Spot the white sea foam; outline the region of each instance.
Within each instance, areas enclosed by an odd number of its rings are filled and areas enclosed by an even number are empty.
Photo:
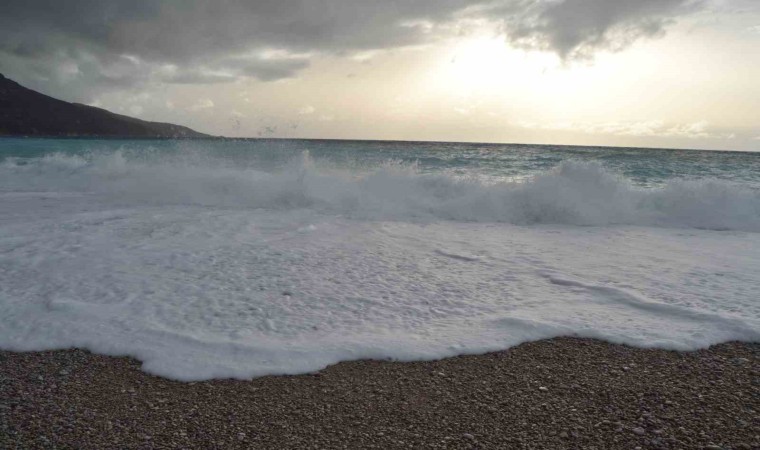
[[[523,183],[499,183],[418,173],[414,167],[392,164],[373,170],[354,171],[329,167],[305,157],[277,171],[230,166],[221,161],[178,158],[134,159],[119,153],[85,157],[53,155],[37,159],[7,159],[0,167],[0,348],[32,350],[80,346],[102,353],[135,355],[149,372],[184,380],[307,372],[341,360],[364,358],[420,359],[497,350],[528,340],[572,334],[643,346],[694,349],[729,340],[760,340],[760,232],[760,198],[756,191],[717,181],[674,181],[661,188],[640,189],[598,165],[569,162]]]
[[[487,182],[441,174],[418,174],[414,167],[390,163],[372,171],[358,172],[316,166],[306,154],[277,172],[224,166],[204,158],[201,164],[185,156],[155,161],[129,161],[119,152],[87,158],[57,154],[19,164],[17,160],[9,160],[1,167],[0,190],[73,191],[106,196],[110,202],[126,205],[192,205],[237,208],[263,208],[281,210],[303,208],[355,218],[385,220],[408,220],[441,219],[474,222],[504,222],[516,224],[633,225],[753,231],[760,231],[760,192],[732,183],[714,180],[685,181],[675,180],[660,188],[639,188],[596,163],[564,162],[555,169],[522,182]]]

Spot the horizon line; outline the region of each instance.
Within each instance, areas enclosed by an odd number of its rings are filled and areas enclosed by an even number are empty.
[[[372,143],[397,143],[448,144],[498,146],[531,146],[554,147],[589,148],[632,149],[653,150],[737,153],[760,153],[760,147],[756,150],[742,150],[730,149],[726,150],[714,149],[684,148],[674,147],[603,145],[561,144],[502,142],[454,141],[422,140],[394,139],[346,138],[320,138],[298,137],[243,137],[215,136],[211,135],[194,137],[167,137],[119,136],[60,136],[0,135],[0,139],[4,138],[17,139],[68,139],[107,140],[227,140],[292,141],[359,142]]]

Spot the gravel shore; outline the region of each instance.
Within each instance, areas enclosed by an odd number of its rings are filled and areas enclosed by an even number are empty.
[[[727,343],[694,353],[634,348],[587,339],[559,338],[524,344],[505,351],[476,356],[464,356],[429,362],[358,361],[341,363],[310,375],[265,377],[250,381],[220,380],[184,384],[144,374],[137,360],[96,355],[80,350],[25,353],[0,352],[0,448],[413,448],[556,448],[621,449],[648,448],[679,449],[760,449],[760,344]]]

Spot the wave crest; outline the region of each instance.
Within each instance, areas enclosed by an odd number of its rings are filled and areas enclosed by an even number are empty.
[[[126,157],[121,151],[85,157],[56,154],[30,159],[8,158],[0,167],[0,191],[74,191],[98,194],[118,204],[175,204],[243,208],[289,209],[304,208],[361,219],[392,220],[442,219],[459,221],[506,222],[515,224],[628,225],[657,226],[726,230],[760,231],[760,191],[719,180],[672,180],[663,187],[641,188],[597,163],[566,161],[549,171],[522,182],[491,183],[443,174],[420,174],[415,166],[390,162],[370,171],[339,169],[311,159],[307,152],[278,171],[265,171],[254,168],[234,167],[206,158],[201,161],[177,157],[152,160]]]

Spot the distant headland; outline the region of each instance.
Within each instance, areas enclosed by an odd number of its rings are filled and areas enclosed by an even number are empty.
[[[205,138],[212,137],[183,126],[167,123],[151,122],[113,113],[104,109],[56,99],[24,87],[0,74],[0,136],[98,137],[153,138]]]

